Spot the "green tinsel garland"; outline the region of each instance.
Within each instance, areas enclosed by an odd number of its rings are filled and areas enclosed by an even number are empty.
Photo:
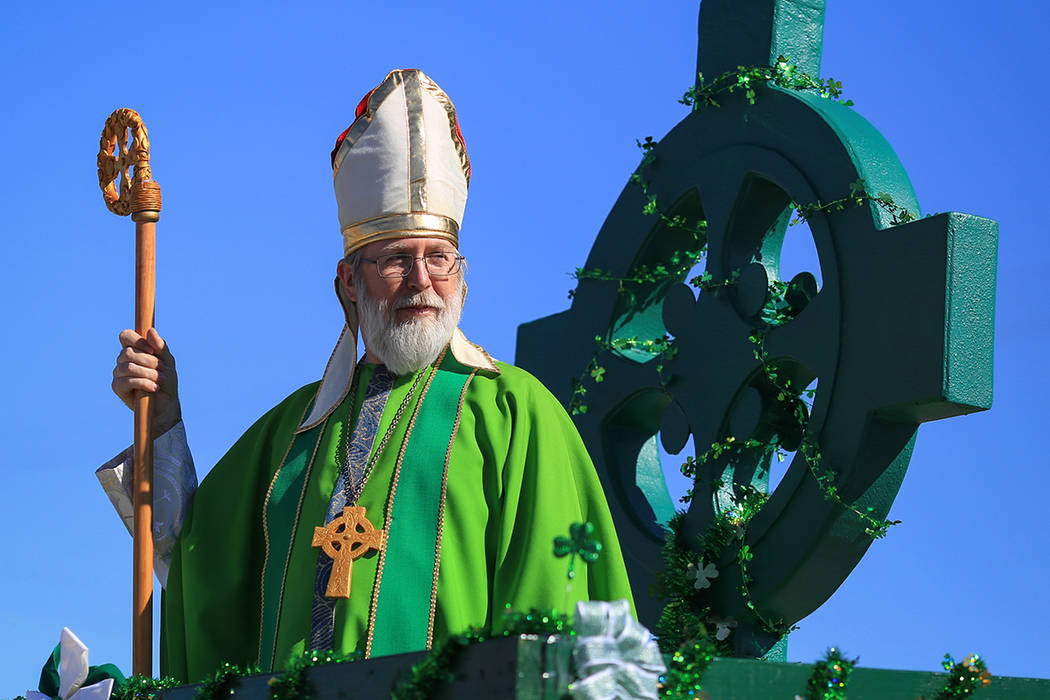
[[[439,642],[423,660],[413,666],[408,676],[399,682],[392,695],[392,700],[425,700],[433,696],[434,690],[447,682],[451,676],[451,667],[462,650],[477,642],[483,641],[486,637],[480,628],[472,628],[463,634],[449,637]]]
[[[549,635],[553,634],[574,635],[571,621],[568,617],[553,610],[532,609],[525,613],[515,613],[507,606],[503,618],[502,632],[488,635],[482,628],[472,627],[462,634],[446,638],[435,645],[424,659],[412,667],[408,675],[399,682],[392,695],[392,700],[428,700],[434,696],[435,689],[449,681],[452,675],[451,669],[462,651],[472,645],[494,637],[526,634]]]
[[[168,677],[157,679],[140,675],[127,677],[124,682],[115,687],[111,696],[111,700],[153,700],[161,691],[181,685],[175,679]]]
[[[351,662],[361,659],[363,655],[356,651],[349,654],[340,654],[329,651],[316,650],[305,653],[293,661],[286,672],[269,680],[270,696],[273,700],[305,700],[312,696],[314,689],[306,677],[306,670],[321,664]]]
[[[978,654],[972,654],[961,662],[956,663],[950,654],[945,654],[942,664],[943,668],[948,672],[948,679],[945,686],[936,696],[936,700],[950,700],[970,696],[980,687],[987,687],[991,682],[991,676],[983,659]]]
[[[719,655],[717,647],[710,638],[705,637],[686,642],[673,654],[665,674],[660,677],[659,697],[674,698],[684,698],[703,697],[701,687],[703,676],[715,658]]]
[[[243,668],[225,661],[217,670],[203,681],[195,693],[195,700],[218,700],[222,697],[232,695],[240,677],[260,672],[257,668],[249,666]]]
[[[704,603],[703,592],[696,588],[697,572],[704,562],[712,563],[722,560],[724,552],[738,546],[737,559],[744,580],[738,591],[763,630],[772,635],[782,637],[790,631],[790,626],[764,617],[751,602],[746,563],[751,557],[748,546],[744,544],[747,524],[761,508],[768,496],[754,488],[743,487],[734,510],[719,513],[705,530],[696,536],[695,548],[689,546],[684,531],[685,512],[678,512],[667,524],[667,536],[661,552],[665,570],[658,575],[657,589],[653,594],[664,599],[665,603],[655,630],[661,651],[666,654],[675,652],[686,640],[696,637],[708,637],[722,655],[733,656],[733,649],[728,637],[716,640],[710,630],[712,608]]]
[[[857,659],[845,659],[836,647],[832,647],[827,650],[824,659],[816,663],[807,684],[806,700],[845,700],[847,683]]]
[[[710,614],[710,608],[698,606],[694,584],[687,574],[688,564],[695,564],[697,555],[685,545],[681,532],[685,514],[679,511],[669,522],[667,536],[662,549],[664,571],[659,574],[658,583],[660,589],[657,593],[666,601],[655,631],[660,649],[665,654],[675,653],[689,637],[695,636],[703,627],[702,620]]]

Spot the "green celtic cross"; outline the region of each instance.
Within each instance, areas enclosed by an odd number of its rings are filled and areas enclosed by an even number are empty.
[[[888,143],[869,122],[837,101],[760,82],[718,99],[718,106],[692,112],[655,144],[646,144],[646,161],[615,203],[591,249],[585,268],[628,279],[634,271],[663,265],[677,253],[707,247],[701,293],[681,283],[689,271],[617,285],[599,280],[582,280],[569,310],[520,326],[517,359],[569,406],[574,381],[590,363],[597,335],[614,349],[602,355],[603,381],[588,386],[586,413],[574,417],[603,482],[626,559],[639,616],[650,627],[658,619],[662,602],[648,593],[662,567],[663,524],[675,513],[660,468],[656,435],[672,455],[681,451],[691,435],[698,451],[714,444],[731,446],[696,466],[696,479],[683,528],[691,543],[717,519],[737,511],[748,495],[766,489],[774,449],[798,450],[779,484],[740,530],[741,547],[727,549],[715,563],[720,575],[699,593],[715,615],[741,621],[732,638],[739,656],[767,656],[778,638],[762,630],[761,618],[793,623],[819,607],[854,569],[873,539],[871,522],[885,518],[904,477],[919,423],[990,408],[997,232],[995,221],[958,212],[902,221],[870,198],[840,209],[822,207],[863,191],[882,194],[917,217],[920,209],[906,173]],[[698,69],[709,80],[741,65],[773,66],[781,56],[814,77],[820,69],[824,8],[822,0],[704,0],[700,15]],[[786,279],[780,275],[783,242],[796,206],[806,212],[817,256],[815,268]],[[651,339],[671,335],[675,352],[655,354],[630,339]],[[805,387],[816,387],[811,406],[797,399]],[[548,351],[551,337],[559,339],[559,353]]]

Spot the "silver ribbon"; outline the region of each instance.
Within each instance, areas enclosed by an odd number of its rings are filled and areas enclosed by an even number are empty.
[[[577,640],[572,654],[579,679],[568,687],[575,700],[604,700],[646,698],[657,699],[659,677],[667,670],[657,645],[650,632],[633,617],[627,600],[612,601],[582,601],[577,603],[574,622]]]

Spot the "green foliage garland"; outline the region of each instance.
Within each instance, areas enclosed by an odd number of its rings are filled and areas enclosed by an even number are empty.
[[[787,404],[790,413],[797,424],[801,438],[798,450],[804,455],[810,473],[817,482],[826,499],[834,501],[844,509],[850,511],[866,524],[865,533],[874,540],[884,537],[890,527],[901,522],[875,518],[871,515],[872,507],[862,509],[846,501],[840,496],[835,482],[838,476],[835,470],[825,465],[820,445],[806,431],[814,391],[792,387],[790,379],[781,381],[776,367],[772,365],[765,344],[768,328],[754,330],[748,339],[755,345],[753,356],[759,361],[766,380],[778,391],[777,400]],[[776,327],[790,320],[792,316],[784,310],[790,306],[785,300],[787,284],[775,281],[770,287],[771,296],[762,313],[769,327]],[[782,461],[786,453],[779,433],[770,444],[778,458]]]
[[[853,106],[852,100],[841,100],[842,83],[831,78],[823,79],[813,77],[801,70],[781,55],[772,66],[739,66],[735,69],[726,72],[711,82],[706,82],[702,73],[698,73],[697,84],[686,91],[679,102],[690,107],[696,112],[708,107],[719,107],[718,97],[742,90],[750,104],[754,104],[756,99],[755,85],[772,84],[781,88],[798,92],[812,92],[824,98],[834,100],[846,106]]]
[[[861,178],[849,184],[849,194],[843,197],[824,204],[819,203],[795,204],[795,214],[788,226],[798,225],[806,221],[815,214],[842,211],[849,207],[859,207],[869,204],[873,205],[889,213],[891,217],[890,223],[895,226],[915,220],[916,216],[911,211],[895,202],[890,194],[885,192],[879,192],[874,195],[868,191],[866,182]]]
[[[572,385],[573,392],[570,404],[571,415],[585,414],[588,408],[584,400],[587,390],[584,377],[588,377],[597,384],[603,382],[606,369],[599,361],[602,354],[607,351],[642,350],[656,357],[655,369],[661,386],[665,386],[668,380],[663,371],[665,364],[677,354],[677,349],[670,336],[664,335],[657,338],[648,339],[628,338],[615,338],[609,341],[599,336],[595,336],[596,348],[581,377],[574,379]]]

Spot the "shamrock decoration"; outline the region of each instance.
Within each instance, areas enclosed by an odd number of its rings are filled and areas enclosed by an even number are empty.
[[[559,536],[554,539],[554,555],[559,558],[571,555],[569,564],[568,577],[571,581],[574,576],[574,565],[577,554],[588,564],[597,560],[602,548],[601,543],[593,538],[594,528],[590,522],[577,523],[570,524],[570,537]]]
[[[697,564],[691,563],[687,564],[687,575],[694,578],[694,587],[697,591],[711,587],[711,580],[719,576],[718,568],[712,563],[704,564],[701,558]]]
[[[725,618],[711,617],[710,621],[716,628],[715,640],[724,641],[730,634],[733,628],[737,627],[738,623],[732,615]]]

